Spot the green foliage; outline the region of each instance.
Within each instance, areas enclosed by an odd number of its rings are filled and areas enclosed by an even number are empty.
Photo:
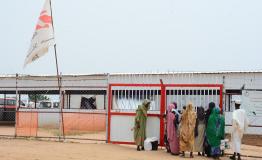
[[[47,95],[39,94],[31,94],[27,95],[29,96],[29,101],[34,101],[32,102],[38,101],[36,102],[44,100],[49,100],[49,97],[45,96]]]

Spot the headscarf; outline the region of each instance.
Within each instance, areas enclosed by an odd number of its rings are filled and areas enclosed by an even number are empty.
[[[211,114],[214,107],[215,109],[215,103],[214,102],[210,102],[209,104],[209,108],[207,109],[205,117],[206,125],[207,125],[209,117]]]
[[[174,104],[170,104],[168,107],[168,111],[167,109],[168,113],[173,111],[171,110],[174,109],[175,109],[175,105]]]
[[[196,112],[193,111],[193,104],[191,103],[189,103],[186,108],[185,113],[186,114],[188,115],[189,113],[189,115]]]
[[[203,121],[205,117],[205,111],[203,107],[198,107],[197,110],[197,118],[199,121]]]
[[[142,105],[138,107],[140,108],[137,108],[142,110],[144,115],[147,116],[147,112],[150,108],[150,101],[146,99],[145,99],[142,104]]]
[[[149,108],[150,110],[150,102],[151,104],[150,100],[146,99],[145,99],[142,104],[148,112]]]
[[[215,103],[214,102],[210,102],[209,104],[209,108],[208,108],[207,113],[209,116],[212,112],[213,108],[215,108]]]

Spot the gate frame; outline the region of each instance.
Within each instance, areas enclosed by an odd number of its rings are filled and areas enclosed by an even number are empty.
[[[219,95],[220,99],[219,100],[220,104],[219,104],[221,112],[222,112],[223,104],[223,84],[164,84],[162,80],[160,80],[161,84],[144,84],[136,83],[132,84],[124,83],[109,83],[108,86],[108,114],[107,139],[107,143],[118,144],[134,144],[134,142],[111,141],[111,116],[114,115],[134,116],[135,116],[136,113],[131,113],[111,112],[112,104],[112,87],[160,87],[161,94],[160,101],[160,114],[148,114],[149,117],[159,117],[160,121],[160,130],[159,139],[160,143],[159,144],[160,146],[164,146],[164,129],[165,131],[164,117],[166,109],[166,88],[169,87],[216,87],[220,89]]]

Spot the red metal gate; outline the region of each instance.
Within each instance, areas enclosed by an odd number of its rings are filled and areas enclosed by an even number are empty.
[[[151,118],[151,131],[154,132],[154,130],[159,129],[158,133],[154,134],[159,136],[159,142],[160,146],[164,146],[164,131],[165,127],[164,116],[166,109],[167,104],[171,97],[181,98],[184,97],[190,97],[189,100],[199,100],[195,103],[206,106],[207,102],[216,101],[220,108],[222,109],[223,103],[223,84],[161,84],[109,84],[108,95],[108,122],[107,139],[108,143],[127,144],[134,144],[131,137],[131,131],[128,129],[132,126],[136,108],[139,103],[140,105],[143,99],[149,99],[154,102],[148,114],[148,117]],[[179,104],[181,108],[186,102]],[[123,134],[128,135],[124,138]],[[113,131],[115,135],[111,135]]]

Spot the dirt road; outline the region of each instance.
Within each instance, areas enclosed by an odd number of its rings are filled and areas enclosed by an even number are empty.
[[[164,149],[160,149],[157,151],[143,151],[137,152],[133,146],[120,145],[108,144],[95,144],[73,143],[66,143],[46,141],[29,140],[17,139],[0,139],[0,159],[3,160],[165,160],[184,159],[179,157],[171,155],[166,153]],[[262,147],[248,146],[244,146],[244,152],[250,154],[254,154],[262,156]],[[195,159],[208,159],[201,157],[195,156]],[[222,159],[226,160],[229,158],[224,156]],[[253,158],[243,158],[246,159],[255,159]]]

